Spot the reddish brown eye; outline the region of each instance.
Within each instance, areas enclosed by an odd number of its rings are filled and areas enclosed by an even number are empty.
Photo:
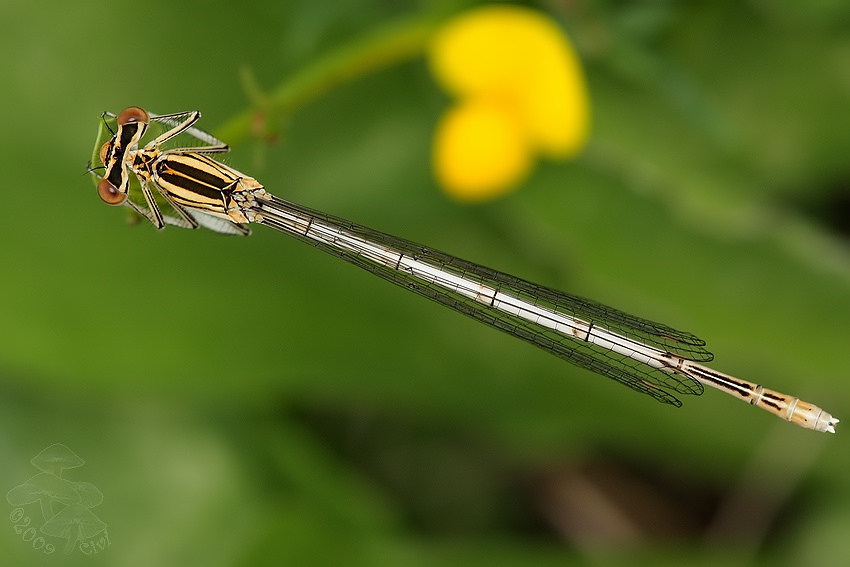
[[[126,200],[127,196],[116,188],[110,181],[104,178],[98,182],[97,189],[100,198],[106,203],[110,205],[120,205]]]
[[[120,127],[130,123],[140,123],[149,124],[149,117],[146,111],[139,107],[132,106],[123,110],[117,117],[117,123]]]

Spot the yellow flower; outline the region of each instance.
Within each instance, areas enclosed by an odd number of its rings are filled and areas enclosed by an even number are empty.
[[[434,139],[434,166],[437,179],[450,195],[464,201],[483,201],[506,193],[530,172],[536,155],[559,159],[574,156],[584,147],[589,132],[589,104],[586,86],[580,63],[567,37],[555,22],[540,12],[518,6],[502,4],[471,10],[448,22],[433,36],[428,52],[430,66],[438,82],[459,100],[440,120]]]

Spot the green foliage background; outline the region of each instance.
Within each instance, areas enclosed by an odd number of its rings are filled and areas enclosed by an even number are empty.
[[[4,218],[0,230],[0,493],[36,474],[28,460],[49,444],[64,443],[88,462],[68,475],[96,485],[106,497],[96,513],[108,525],[112,546],[96,556],[44,557],[0,520],[0,563],[12,565],[565,565],[597,562],[627,565],[848,563],[850,438],[842,426],[834,437],[801,430],[715,392],[668,408],[420,299],[262,227],[248,240],[203,232],[125,226],[121,212],[102,205],[84,173],[100,112],[138,104],[160,114],[199,108],[212,132],[251,106],[239,77],[244,65],[269,89],[396,18],[446,13],[453,5],[371,0],[267,2],[11,2],[0,3],[0,140]],[[839,417],[850,415],[846,363],[850,333],[850,262],[845,234],[850,172],[850,11],[843,2],[552,2],[537,3],[565,25],[585,61],[594,109],[594,131],[589,150],[575,163],[545,163],[510,197],[481,206],[461,206],[443,197],[429,173],[430,135],[446,102],[418,56],[337,87],[293,110],[272,145],[247,140],[237,145],[228,162],[255,175],[275,194],[701,335],[716,354],[715,368],[821,404]],[[566,471],[589,470],[600,460],[617,470],[646,470],[656,492],[675,485],[703,500],[671,499],[690,528],[660,536],[638,521],[632,542],[559,530],[552,485]],[[723,504],[741,503],[746,513],[721,515]]]

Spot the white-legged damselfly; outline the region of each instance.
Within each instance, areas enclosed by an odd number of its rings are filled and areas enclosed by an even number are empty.
[[[103,165],[92,169],[98,177],[97,190],[107,204],[128,206],[159,228],[169,224],[190,229],[202,226],[221,233],[249,235],[248,223],[257,223],[284,232],[401,286],[537,346],[583,368],[602,374],[664,403],[682,405],[674,394],[701,394],[706,384],[804,427],[833,434],[837,419],[813,404],[713,370],[701,364],[713,359],[698,337],[600,304],[521,279],[270,195],[258,181],[210,157],[228,151],[228,145],[193,125],[201,117],[198,111],[159,116],[131,106],[116,116],[105,112],[95,156]],[[105,141],[104,127],[109,128],[109,139]],[[142,145],[145,134],[153,138]]]

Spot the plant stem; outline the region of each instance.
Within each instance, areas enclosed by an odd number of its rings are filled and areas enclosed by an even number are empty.
[[[215,135],[229,144],[234,145],[242,142],[251,135],[268,135],[273,134],[280,119],[290,114],[296,109],[337,86],[375,71],[418,56],[423,52],[430,36],[439,21],[427,14],[418,14],[379,27],[366,35],[315,60],[286,79],[262,100],[259,107],[246,109],[216,130]],[[257,132],[259,118],[262,130]]]

